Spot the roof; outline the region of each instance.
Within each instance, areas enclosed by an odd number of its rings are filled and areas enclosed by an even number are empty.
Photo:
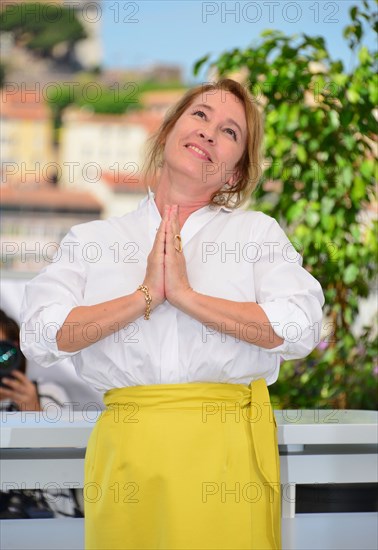
[[[18,188],[7,186],[0,187],[1,205],[1,210],[20,210],[43,211],[82,213],[102,212],[102,204],[91,194],[87,192],[45,186],[33,188]]]
[[[18,119],[25,120],[52,120],[52,115],[51,110],[44,100],[42,95],[42,91],[39,83],[28,85],[24,83],[18,84],[14,83],[14,88],[9,88],[6,84],[1,91],[0,100],[0,111],[2,118]]]

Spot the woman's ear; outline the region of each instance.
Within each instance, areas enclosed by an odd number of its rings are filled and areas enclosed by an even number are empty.
[[[237,168],[236,168],[231,176],[228,180],[226,184],[226,185],[230,187],[234,186],[236,182],[240,179],[240,170]]]

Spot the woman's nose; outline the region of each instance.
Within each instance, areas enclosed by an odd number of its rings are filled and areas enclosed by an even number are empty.
[[[200,132],[199,130],[199,136],[204,139],[211,143],[215,143],[214,142],[213,134],[209,131],[204,132],[206,131],[201,130]]]

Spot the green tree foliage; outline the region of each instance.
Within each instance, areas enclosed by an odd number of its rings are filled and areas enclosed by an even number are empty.
[[[74,83],[57,83],[57,85],[48,96],[47,100],[52,110],[54,119],[54,124],[55,128],[60,128],[62,121],[62,116],[64,109],[70,105],[74,105],[85,108],[99,114],[122,114],[128,111],[141,108],[140,99],[140,89],[136,83],[129,83],[106,86],[97,80],[92,80],[91,75],[82,73],[79,80]]]
[[[377,244],[377,223],[373,213],[376,167],[373,146],[377,131],[378,82],[376,72],[377,54],[361,44],[367,24],[377,32],[377,14],[372,13],[371,4],[365,1],[350,9],[351,23],[343,32],[357,62],[352,72],[346,72],[342,62],[331,58],[322,37],[301,36],[287,36],[281,32],[270,30],[263,32],[258,45],[245,50],[235,49],[222,55],[211,64],[222,77],[243,69],[248,75],[246,84],[263,108],[265,117],[265,155],[267,164],[263,166],[261,182],[254,196],[254,207],[274,216],[285,228],[296,248],[304,256],[304,266],[320,281],[326,297],[325,323],[322,334],[318,327],[313,327],[320,345],[304,360],[283,362],[279,379],[272,388],[272,396],[276,406],[285,408],[338,407],[373,409],[377,407],[377,326],[366,326],[357,334],[353,324],[358,314],[361,300],[371,293],[376,274]],[[207,55],[195,64],[195,73],[209,61]]]
[[[7,5],[0,14],[0,31],[11,32],[14,36],[17,43],[21,44],[35,53],[44,57],[54,57],[54,49],[56,45],[65,44],[68,46],[68,52],[80,40],[87,37],[84,27],[78,19],[72,9],[58,4],[48,3],[37,3],[22,2]]]

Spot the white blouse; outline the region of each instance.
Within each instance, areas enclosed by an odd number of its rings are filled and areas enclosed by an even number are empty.
[[[322,318],[323,293],[319,283],[301,266],[302,260],[276,221],[263,213],[206,206],[191,214],[182,228],[181,233],[190,286],[199,293],[240,302],[256,302],[263,308],[274,330],[285,342],[271,351],[258,346],[259,333],[253,321],[245,328],[249,337],[256,335],[256,345],[240,340],[240,327],[235,326],[235,334],[221,334],[214,324],[204,325],[171,305],[166,301],[155,309],[147,322],[142,316],[122,329],[78,352],[64,352],[57,349],[56,334],[71,310],[76,306],[97,304],[131,293],[143,282],[147,261],[161,218],[150,191],[137,210],[123,216],[81,224],[73,227],[63,240],[52,263],[26,285],[21,314],[21,347],[27,357],[46,367],[53,365],[62,359],[70,357],[79,376],[97,390],[105,391],[111,388],[138,385],[196,382],[204,381],[248,384],[255,379],[264,377],[269,385],[278,378],[280,358],[291,359],[304,357],[318,344]],[[83,331],[90,342],[101,328],[94,321]]]

